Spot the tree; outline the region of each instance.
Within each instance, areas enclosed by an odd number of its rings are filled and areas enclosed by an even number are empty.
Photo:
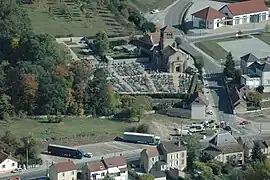
[[[5,152],[9,154],[10,153],[14,153],[17,148],[19,144],[18,140],[14,134],[13,134],[9,131],[5,131],[3,135],[0,139],[0,149],[1,149]]]
[[[251,102],[253,106],[260,107],[260,102],[261,102],[263,98],[263,94],[262,94],[258,92],[249,92],[247,96],[248,101]]]
[[[145,124],[141,124],[136,128],[136,132],[141,133],[149,133],[149,125]]]
[[[4,120],[8,120],[11,115],[12,117],[13,113],[13,107],[10,102],[10,100],[11,98],[5,94],[1,94],[3,95],[0,95],[0,119]]]
[[[187,170],[189,171],[193,171],[194,169],[194,163],[197,159],[198,160],[200,153],[200,146],[201,146],[197,136],[192,136],[187,139]]]
[[[251,155],[252,161],[264,161],[266,157],[264,155],[261,150],[261,148],[259,142],[254,142],[254,147],[253,147]]]
[[[229,52],[226,57],[226,61],[224,66],[225,66],[223,71],[226,77],[229,78],[234,78],[235,72],[236,71],[235,67],[235,63],[232,56],[231,52]]]
[[[122,107],[122,108],[126,109],[130,107],[132,107],[130,106],[134,103],[135,97],[130,95],[122,95],[120,99]]]
[[[131,112],[132,116],[137,118],[137,119],[139,123],[145,113],[146,112],[152,109],[152,99],[150,97],[146,96],[136,96],[134,101],[131,107]]]
[[[175,40],[178,50],[179,49],[181,44],[182,44],[182,39],[180,37],[176,37]]]
[[[94,41],[93,39],[93,42],[94,46],[97,53],[101,55],[102,55],[109,50],[109,44],[108,37],[105,31],[101,30],[96,34]]]
[[[267,23],[264,28],[264,32],[269,33],[270,31],[270,25]]]
[[[0,40],[5,39],[10,39],[14,37],[14,36],[18,36],[20,37],[30,33],[32,32],[31,22],[25,10],[18,5],[17,4],[15,0],[0,0],[0,10],[1,14],[0,23]]]
[[[220,175],[221,173],[222,163],[215,160],[212,160],[206,163],[206,165],[210,167],[211,167],[212,170],[214,175]]]
[[[261,94],[265,93],[264,92],[264,86],[258,86],[256,89],[257,92]]]
[[[195,57],[194,61],[194,65],[197,69],[199,74],[199,79],[202,79],[202,76],[204,64],[203,58],[200,56],[196,56],[198,57]]]
[[[155,32],[156,28],[155,24],[151,22],[144,22],[141,27],[141,30],[144,32]]]
[[[155,179],[153,175],[149,174],[145,175],[139,176],[139,180],[154,180]]]
[[[212,170],[211,167],[208,166],[204,163],[196,161],[195,163],[194,161],[194,168],[197,170],[201,171],[201,174],[199,179],[202,180],[206,180],[213,179],[214,175]]]

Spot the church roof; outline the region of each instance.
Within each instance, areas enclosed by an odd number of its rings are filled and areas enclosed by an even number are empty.
[[[192,16],[197,17],[204,20],[212,20],[225,17],[226,16],[217,10],[211,7],[206,7],[208,8],[201,9],[201,10],[196,12],[192,14]]]

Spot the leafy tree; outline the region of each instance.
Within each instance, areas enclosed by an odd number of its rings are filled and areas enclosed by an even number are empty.
[[[137,119],[139,123],[145,113],[146,112],[152,109],[152,101],[150,97],[146,96],[137,96],[134,101],[134,102],[131,107],[131,112],[132,116],[137,118]]]
[[[139,180],[154,180],[155,179],[153,175],[149,174],[145,175],[139,176]]]
[[[141,124],[136,128],[136,132],[141,133],[149,133],[149,125],[145,124]]]
[[[105,31],[101,30],[96,34],[94,41],[93,42],[93,43],[96,50],[98,54],[102,55],[109,50],[109,44],[108,37]]]
[[[133,102],[134,104],[135,97],[130,95],[122,95],[120,99],[122,106],[122,108],[126,109],[132,106]]]
[[[193,171],[194,169],[194,163],[197,159],[198,160],[200,153],[200,143],[198,139],[198,137],[194,136],[192,136],[187,139],[187,170],[189,171]]]
[[[0,0],[0,10],[1,14],[0,23],[0,40],[11,39],[15,36],[23,36],[26,34],[31,33],[32,29],[31,24],[31,22],[25,10],[18,5],[17,4],[15,0]]]
[[[206,165],[210,167],[211,167],[212,170],[214,175],[220,175],[221,173],[222,163],[215,160],[212,160],[206,163]]]
[[[150,22],[144,22],[141,27],[141,30],[144,32],[155,32],[156,28],[156,25],[154,23]]]
[[[260,107],[260,102],[262,101],[263,97],[263,95],[261,93],[257,92],[249,92],[247,97],[248,101],[249,101],[254,105],[252,106]]]
[[[194,65],[197,69],[199,74],[199,79],[202,79],[203,70],[204,64],[203,58],[200,56],[196,57],[195,56],[195,61]]]
[[[178,48],[180,48],[180,46],[182,43],[182,39],[180,37],[176,37],[175,40],[177,47]]]
[[[231,78],[233,78],[235,74],[236,69],[235,68],[235,63],[232,56],[231,52],[229,52],[226,57],[226,61],[224,66],[225,66],[223,71],[226,77]]]
[[[1,148],[4,152],[9,153],[11,152],[14,153],[14,150],[17,149],[17,148],[19,144],[18,140],[14,134],[13,134],[9,131],[5,131],[3,135],[0,139],[0,150]]]
[[[115,106],[113,103],[111,97],[112,99],[113,94],[109,94],[112,90],[108,88],[108,85],[107,76],[104,70],[102,69],[96,69],[94,73],[94,78],[88,82],[87,86],[86,86],[84,94],[85,94],[85,99],[84,101],[86,114],[101,115],[111,115]]]
[[[7,118],[12,115],[13,115],[13,107],[10,102],[10,100],[11,98],[5,94],[2,94],[0,97],[0,119],[4,120],[8,120]]]
[[[261,148],[259,142],[254,142],[254,147],[253,147],[251,155],[252,161],[264,161],[265,159],[265,157],[261,150]]]
[[[194,167],[195,169],[200,171],[202,172],[199,178],[201,180],[206,180],[213,179],[214,175],[212,170],[211,167],[210,167],[205,164],[201,162],[196,161],[195,163],[194,161]]]
[[[261,94],[265,93],[264,92],[264,86],[258,86],[256,89],[256,91],[260,93]]]

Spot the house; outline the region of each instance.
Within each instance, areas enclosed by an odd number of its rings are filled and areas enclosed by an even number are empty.
[[[253,54],[248,54],[242,57],[241,56],[240,66],[242,70],[241,80],[241,84],[245,84],[246,85],[250,87],[248,88],[254,89],[258,87],[259,86],[263,86],[265,92],[270,92],[270,63],[268,59],[264,60],[265,59],[260,59],[256,58]]]
[[[209,141],[209,145],[202,151],[204,156],[209,159],[214,159],[220,162],[224,163],[228,162],[231,158],[238,164],[243,164],[244,162],[244,155],[243,148],[231,134],[227,132],[223,133],[220,133],[218,134]]]
[[[172,169],[177,169],[178,171],[182,171],[186,168],[187,164],[187,152],[186,148],[179,142],[169,141],[167,142],[163,142],[158,145],[159,146],[153,147],[149,147],[145,149],[141,152],[141,167],[148,173],[152,171],[166,171]]]
[[[267,7],[264,2],[265,1],[257,0],[248,0],[250,1],[245,1],[232,3],[225,5],[219,10],[222,13],[226,16],[226,24],[230,25],[234,25],[250,23],[257,23],[266,20],[268,20],[269,12]]]
[[[77,169],[73,161],[69,160],[68,161],[56,163],[53,163],[49,168],[49,176],[51,180],[77,180]]]
[[[250,90],[248,86],[244,85],[240,85],[240,86],[237,87],[237,86],[230,87],[230,91],[229,94],[233,104],[236,115],[238,113],[246,113],[247,109],[247,105],[246,98],[249,91]]]
[[[186,103],[185,107],[191,110],[191,119],[197,119],[204,120],[206,117],[206,111],[207,101],[204,95],[201,93],[197,91],[190,96]]]
[[[207,7],[207,8],[202,9],[192,14],[192,17],[193,27],[198,28],[212,29],[216,29],[223,26],[224,24],[223,20],[224,21],[226,17],[226,16],[217,10],[211,7]]]
[[[103,179],[106,177],[110,177],[116,180],[127,180],[128,178],[128,173],[127,164],[124,157],[123,156],[119,156],[117,157],[113,157],[104,159],[100,159],[102,160],[98,162],[85,164],[82,169],[82,174],[84,178],[82,179],[88,180]]]
[[[268,136],[254,135],[252,136],[242,136],[237,139],[238,142],[243,146],[244,150],[244,157],[247,158],[251,158],[253,148],[254,148],[255,143],[258,143],[260,146],[260,150],[261,148],[262,153],[268,157],[270,156],[270,137]]]
[[[146,34],[145,36],[139,39],[133,41],[132,45],[133,44],[139,48],[141,52],[146,53],[144,54],[150,55],[149,56],[154,67],[158,70],[167,72],[172,73],[182,72],[183,73],[191,65],[193,69],[193,66],[194,58],[188,53],[182,49],[175,47],[176,45],[175,38],[175,34],[176,30],[172,27],[168,26],[166,26],[162,28],[157,28],[156,32]],[[188,62],[192,61],[192,63]]]
[[[0,152],[0,173],[6,173],[11,171],[17,168],[18,168],[18,160],[17,160],[11,156],[11,155],[4,152]]]
[[[9,180],[20,180],[22,179],[18,176],[15,176],[8,179]]]

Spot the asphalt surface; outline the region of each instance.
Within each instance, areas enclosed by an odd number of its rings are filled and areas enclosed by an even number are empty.
[[[164,25],[170,26],[174,26],[182,24],[181,23],[181,21],[183,14],[185,11],[187,7],[187,5],[192,1],[188,0],[180,0],[179,2],[169,9],[169,10],[166,14],[165,16]]]

